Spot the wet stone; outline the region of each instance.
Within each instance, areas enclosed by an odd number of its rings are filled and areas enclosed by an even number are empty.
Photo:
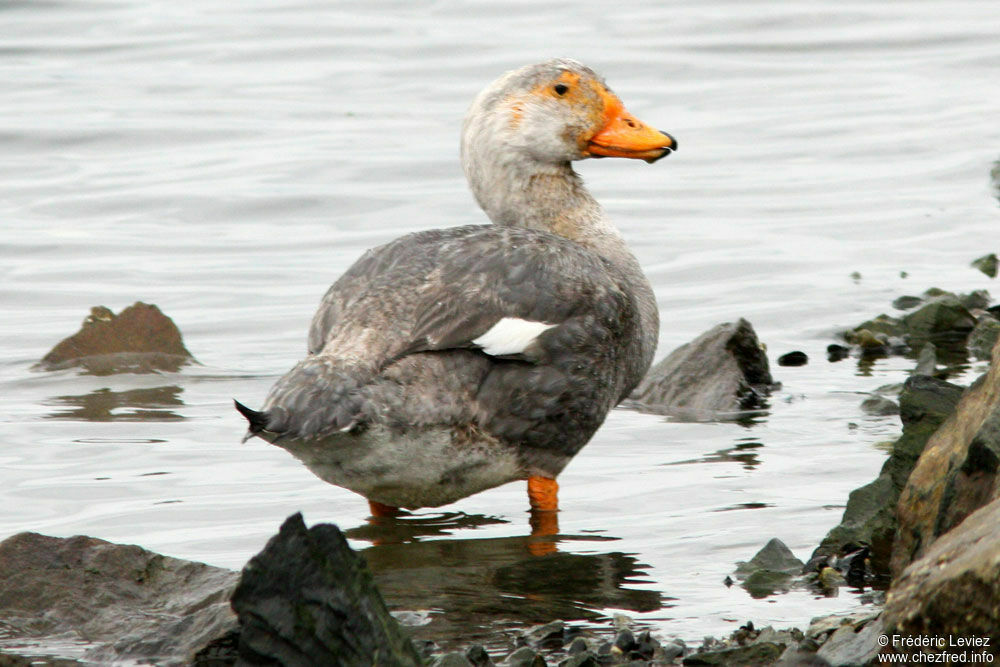
[[[586,653],[579,654],[573,655],[559,663],[559,667],[598,667],[601,663],[592,654]]]
[[[877,416],[885,416],[899,414],[900,409],[897,403],[885,397],[876,395],[866,398],[861,404],[861,410],[867,414]]]
[[[543,657],[530,647],[525,646],[518,649],[509,655],[503,664],[509,667],[546,667],[547,663]]]
[[[529,646],[545,648],[558,648],[564,645],[564,634],[566,627],[565,623],[560,620],[556,620],[542,626],[537,627],[527,631],[524,636]]]
[[[829,362],[836,362],[848,357],[850,353],[850,348],[837,344],[830,344],[827,348],[827,357]]]
[[[466,649],[465,658],[475,667],[488,667],[494,664],[490,656],[486,650],[482,645],[475,645]]]
[[[431,663],[431,667],[474,667],[474,665],[464,654],[457,652],[451,652],[438,657]]]
[[[937,351],[936,346],[932,343],[928,342],[922,347],[918,357],[917,364],[913,374],[924,375],[934,375],[937,367]]]
[[[923,303],[923,298],[910,295],[905,295],[897,298],[892,302],[892,306],[898,310],[910,310],[918,306]]]
[[[967,342],[968,351],[978,360],[990,361],[992,350],[1000,336],[1000,321],[991,315],[983,315],[977,322],[976,326],[969,335]]]
[[[634,636],[630,630],[624,629],[618,633],[614,642],[614,647],[618,648],[623,653],[628,653],[638,646]]]
[[[116,315],[104,306],[93,307],[78,332],[58,343],[41,359],[40,367],[51,370],[79,366],[91,373],[99,375],[126,372],[176,371],[195,360],[184,346],[180,331],[171,319],[165,315],[154,305],[137,302]]]
[[[808,362],[808,357],[804,352],[798,351],[792,351],[780,356],[777,360],[778,366],[790,367],[794,367],[806,365]]]
[[[977,269],[986,275],[991,278],[996,278],[998,271],[998,259],[996,253],[990,253],[971,261],[971,267]]]

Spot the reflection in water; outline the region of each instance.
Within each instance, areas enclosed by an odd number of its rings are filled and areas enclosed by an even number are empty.
[[[570,621],[596,621],[605,617],[604,608],[645,612],[661,609],[667,599],[658,591],[626,587],[649,582],[643,576],[648,566],[638,562],[634,556],[618,552],[578,554],[559,551],[559,547],[584,542],[591,553],[595,545],[618,538],[591,536],[531,536],[481,539],[440,539],[417,541],[422,536],[441,536],[458,529],[504,522],[496,518],[455,513],[428,517],[372,519],[367,525],[346,531],[348,538],[372,541],[374,545],[362,551],[391,610],[430,611],[430,622],[410,629],[416,638],[433,640],[446,647],[448,642],[496,644],[505,626],[512,629],[559,619]]]
[[[185,405],[180,397],[183,389],[177,386],[166,386],[161,387],[115,391],[104,388],[85,394],[54,397],[45,403],[60,408],[44,417],[49,419],[93,421],[97,422],[118,421],[180,421],[186,418],[171,409]]]
[[[753,450],[764,447],[763,443],[747,437],[733,447],[719,450],[699,458],[671,462],[662,465],[681,465],[720,462],[734,462],[742,464],[743,468],[747,470],[752,470],[760,464],[760,460],[758,456]]]

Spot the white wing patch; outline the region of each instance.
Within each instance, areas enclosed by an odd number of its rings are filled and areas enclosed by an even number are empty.
[[[501,319],[485,333],[471,342],[482,348],[486,354],[494,356],[516,355],[522,353],[528,347],[545,331],[558,325],[509,317]]]

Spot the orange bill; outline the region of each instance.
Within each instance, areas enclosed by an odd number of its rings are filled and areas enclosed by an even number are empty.
[[[651,163],[669,154],[677,148],[677,142],[668,134],[650,127],[630,114],[613,94],[602,90],[602,96],[605,102],[604,125],[588,142],[585,150],[588,155],[594,157],[616,157],[642,159]]]

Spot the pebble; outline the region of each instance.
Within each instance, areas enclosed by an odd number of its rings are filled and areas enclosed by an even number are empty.
[[[778,365],[787,367],[802,366],[808,364],[808,357],[804,352],[798,351],[792,351],[780,356],[777,360]]]

